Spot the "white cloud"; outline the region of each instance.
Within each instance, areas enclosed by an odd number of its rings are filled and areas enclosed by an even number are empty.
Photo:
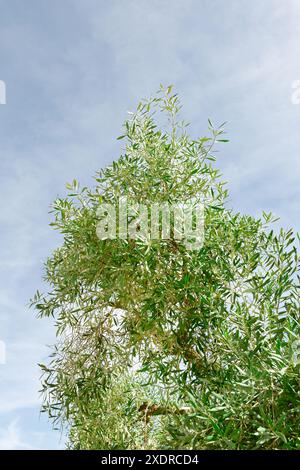
[[[0,450],[27,450],[34,449],[33,446],[23,441],[22,432],[18,424],[18,420],[12,420],[6,428],[0,428]]]

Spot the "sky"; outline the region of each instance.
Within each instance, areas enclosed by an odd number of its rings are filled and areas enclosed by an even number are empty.
[[[46,361],[55,337],[53,320],[39,319],[27,305],[36,290],[48,290],[42,279],[44,261],[62,240],[50,227],[49,207],[54,198],[66,195],[65,184],[76,178],[84,185],[92,185],[95,172],[120,156],[122,143],[115,138],[122,133],[121,126],[129,111],[134,109],[140,99],[152,95],[161,84],[173,84],[183,106],[182,117],[191,123],[190,132],[194,137],[206,135],[208,117],[217,125],[227,120],[226,132],[230,143],[219,146],[218,165],[227,181],[230,194],[228,205],[235,210],[255,216],[270,210],[280,217],[282,225],[300,230],[299,211],[300,184],[300,104],[292,103],[293,83],[300,79],[300,2],[296,0],[262,0],[255,2],[240,0],[30,0],[0,0],[0,80],[6,89],[6,104],[0,104],[0,379],[0,449],[63,449],[65,439],[40,412],[41,401],[38,363]]]

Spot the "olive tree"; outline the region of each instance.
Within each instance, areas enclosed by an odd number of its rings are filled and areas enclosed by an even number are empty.
[[[58,338],[48,364],[42,365],[44,409],[54,421],[68,430],[68,447],[78,449],[135,449],[139,448],[208,449],[300,449],[299,427],[300,421],[299,370],[296,345],[300,334],[299,315],[299,257],[293,232],[272,229],[273,215],[265,213],[259,218],[236,213],[228,207],[226,186],[215,164],[215,147],[225,141],[223,125],[217,128],[209,121],[209,135],[195,140],[187,134],[187,125],[179,120],[179,99],[172,89],[162,87],[152,99],[142,101],[125,122],[121,141],[125,143],[121,157],[96,174],[94,188],[81,187],[76,181],[68,185],[69,195],[54,201],[52,227],[63,235],[63,241],[45,263],[45,279],[49,286],[47,294],[37,292],[32,302],[41,317],[54,317]],[[119,206],[121,197],[148,207],[154,204],[182,205],[191,201],[202,202],[204,209],[204,237],[202,245],[193,249],[171,229],[169,237],[152,238],[139,236],[138,218],[131,214],[131,224],[136,224],[135,236],[119,237],[120,220],[115,221],[116,236],[99,238],[96,230],[100,220],[99,205]]]

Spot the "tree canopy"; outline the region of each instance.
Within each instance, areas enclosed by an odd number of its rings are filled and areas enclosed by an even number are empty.
[[[300,338],[299,309],[299,257],[294,232],[272,229],[273,215],[264,213],[258,218],[234,212],[227,204],[228,191],[215,162],[215,146],[225,141],[223,125],[217,128],[209,121],[209,135],[195,140],[187,134],[187,125],[179,120],[180,104],[171,87],[162,87],[152,99],[143,100],[125,122],[122,140],[125,144],[121,157],[96,174],[94,188],[81,187],[76,181],[68,185],[69,195],[53,202],[53,227],[63,235],[63,241],[45,263],[45,279],[49,287],[46,294],[37,292],[32,302],[41,317],[54,317],[57,331],[57,341],[48,364],[43,366],[44,409],[54,421],[68,430],[68,447],[78,449],[280,449],[299,449],[300,378],[295,343]],[[123,238],[101,239],[97,236],[98,206],[105,203],[117,205],[121,196],[141,204],[182,204],[191,200],[202,201],[204,208],[204,241],[200,249],[190,249],[173,236],[163,239]]]

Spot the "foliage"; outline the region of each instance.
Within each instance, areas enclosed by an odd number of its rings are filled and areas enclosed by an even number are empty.
[[[54,316],[58,338],[49,366],[43,366],[44,408],[53,419],[69,429],[69,446],[76,449],[149,448],[214,449],[300,449],[299,426],[299,367],[293,359],[293,342],[299,338],[299,257],[292,231],[272,231],[273,215],[264,213],[261,218],[237,214],[226,207],[227,190],[215,165],[214,149],[223,139],[223,125],[215,129],[209,120],[210,136],[194,140],[188,136],[185,124],[178,121],[179,101],[171,87],[161,88],[155,97],[141,103],[124,125],[125,148],[122,157],[97,173],[95,189],[81,188],[76,181],[68,186],[70,193],[66,198],[56,200],[53,205],[54,219],[52,226],[63,234],[63,243],[45,263],[45,278],[50,287],[48,294],[37,293],[32,301],[41,316]],[[202,249],[192,251],[175,239],[166,240],[116,239],[99,240],[96,235],[97,209],[101,202],[117,203],[121,195],[142,203],[184,202],[192,199],[205,201],[205,239]],[[145,406],[158,404],[167,411],[153,417],[144,413]]]

